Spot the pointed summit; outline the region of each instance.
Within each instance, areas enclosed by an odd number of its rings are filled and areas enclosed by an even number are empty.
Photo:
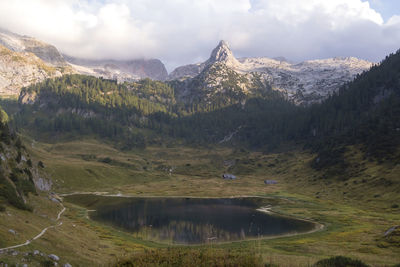
[[[231,67],[236,66],[240,64],[236,59],[233,54],[227,43],[223,40],[221,40],[218,45],[212,52],[210,58],[205,62],[207,66],[208,65],[213,64],[217,62],[222,62]]]
[[[234,56],[228,44],[222,39],[217,46],[213,50],[208,60],[204,62],[200,63],[183,66],[177,68],[171,72],[168,78],[169,80],[178,79],[185,77],[188,77],[192,78],[199,74],[207,67],[217,63],[220,63],[225,66],[236,71],[241,69],[242,65]]]

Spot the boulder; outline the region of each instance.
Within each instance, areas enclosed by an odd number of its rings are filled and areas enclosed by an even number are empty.
[[[223,174],[222,177],[224,179],[233,180],[237,178],[235,175],[231,174]]]
[[[14,235],[16,235],[16,231],[12,229],[10,229],[7,231]]]
[[[394,226],[387,230],[384,234],[385,237],[387,237],[399,227],[397,224],[396,226]]]
[[[49,254],[48,256],[51,260],[58,261],[61,259],[56,255],[54,254]]]

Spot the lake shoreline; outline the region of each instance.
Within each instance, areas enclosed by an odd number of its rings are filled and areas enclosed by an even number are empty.
[[[290,237],[314,233],[315,232],[321,231],[326,229],[326,226],[323,224],[307,218],[303,218],[280,213],[273,210],[271,205],[267,206],[260,206],[253,209],[255,210],[264,213],[299,221],[310,223],[314,225],[313,229],[303,232],[293,232],[281,234],[246,238],[242,240],[223,241],[217,242],[195,243],[191,244],[183,243],[169,243],[161,241],[148,240],[146,241],[150,241],[165,245],[183,246],[201,246],[213,244],[217,245],[221,244],[225,244],[243,242],[259,240],[266,240]],[[108,192],[73,192],[75,193],[64,194],[60,194],[60,196],[65,197],[77,195],[89,195],[101,197],[119,198],[123,198],[128,199],[128,198],[137,199],[155,199],[159,198],[168,199],[234,199],[247,198],[270,199],[274,199],[273,197],[259,196],[242,196],[220,197],[203,197],[181,196],[134,196],[118,194],[108,194]],[[87,212],[91,209],[89,207],[85,207],[75,203],[73,203],[84,208]],[[129,233],[129,231],[122,229],[122,231]],[[94,221],[97,221],[89,217],[87,218]],[[98,222],[102,225],[104,223]]]

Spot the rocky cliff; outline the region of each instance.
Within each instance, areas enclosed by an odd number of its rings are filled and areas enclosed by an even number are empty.
[[[299,104],[306,104],[320,101],[325,98],[331,93],[337,90],[345,83],[353,80],[356,75],[370,68],[373,64],[367,61],[351,57],[343,58],[336,58],[317,60],[311,60],[295,64],[279,58],[275,59],[265,58],[244,58],[236,59],[226,42],[221,41],[218,45],[212,52],[210,57],[206,62],[178,67],[169,75],[168,80],[175,80],[186,81],[185,83],[190,84],[201,76],[205,76],[201,73],[208,67],[217,63],[223,65],[232,71],[231,75],[244,76],[250,78],[256,74],[260,76],[264,84],[267,83],[274,89],[285,93],[290,99]],[[185,96],[189,96],[191,91],[195,92],[199,90],[194,89],[189,86],[183,91]],[[247,84],[241,84],[244,93],[253,86],[250,82]],[[201,86],[208,88],[215,87],[215,82],[208,85],[202,84]],[[218,77],[210,77],[204,80],[218,80]],[[214,71],[211,75],[215,75]]]
[[[31,210],[32,208],[29,204],[29,194],[37,194],[37,190],[44,191],[48,191],[51,189],[52,183],[44,171],[44,166],[42,162],[36,162],[32,160],[21,140],[8,126],[8,116],[0,106],[0,212],[5,210],[5,205],[11,205],[21,209]]]
[[[49,65],[32,53],[28,52],[15,52],[1,45],[0,46],[0,96],[18,96],[22,87],[28,86],[28,85],[42,81],[48,78],[61,76],[62,74],[61,70]]]

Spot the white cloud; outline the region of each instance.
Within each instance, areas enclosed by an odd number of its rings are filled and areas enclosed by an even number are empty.
[[[400,15],[396,15],[394,16],[393,16],[388,20],[387,25],[389,26],[393,25],[397,25],[400,24]]]
[[[400,43],[400,16],[394,16],[385,23],[380,14],[370,7],[368,1],[356,0],[186,0],[66,0],[2,0],[0,4],[0,26],[21,34],[28,34],[56,45],[65,53],[80,57],[129,59],[138,57],[161,58],[170,67],[195,61],[204,60],[220,39],[226,39],[231,45],[236,55],[243,56],[285,56],[294,60],[299,60],[337,56],[355,56],[377,61],[397,49]]]

